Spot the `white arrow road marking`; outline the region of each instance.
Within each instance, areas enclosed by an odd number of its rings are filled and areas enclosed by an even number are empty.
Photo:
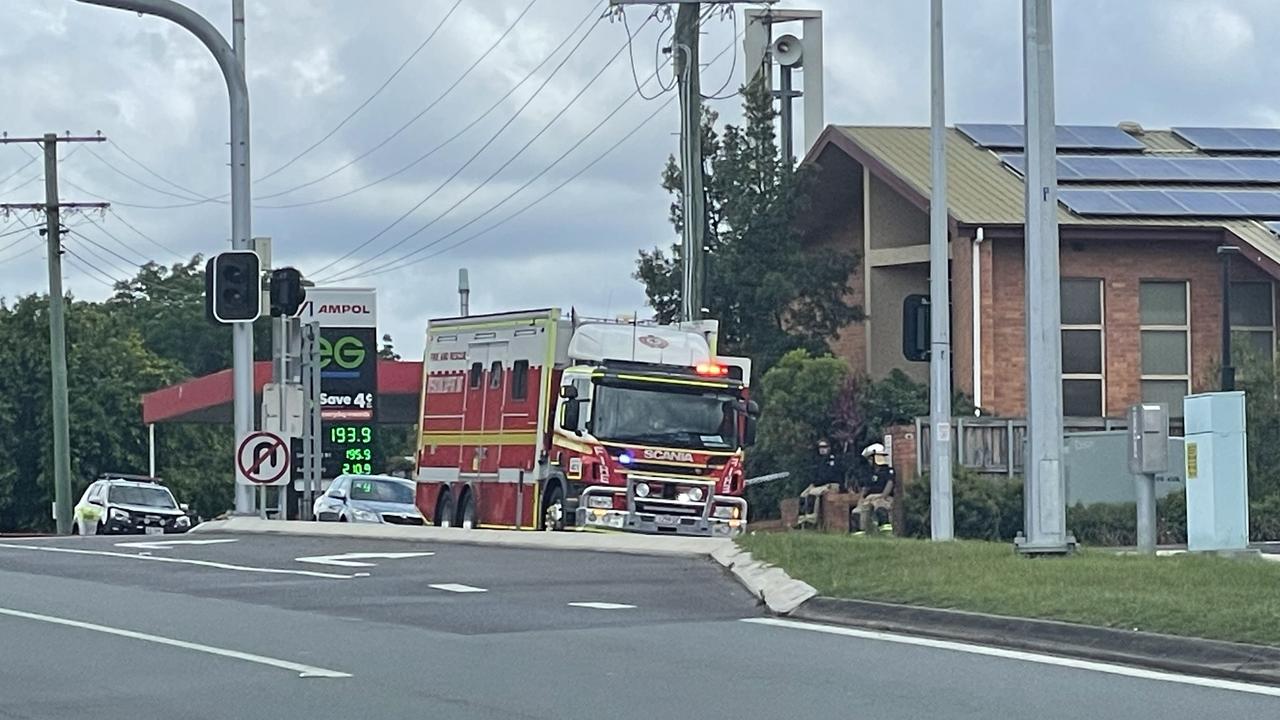
[[[114,543],[118,547],[127,547],[147,549],[171,549],[177,546],[192,545],[209,545],[231,543],[237,542],[237,539],[207,539],[205,540],[178,540],[156,541],[128,542]]]
[[[462,584],[447,583],[443,584],[432,584],[428,586],[431,588],[444,591],[458,593],[483,593],[489,591],[486,589]]]
[[[299,677],[338,678],[353,677],[347,673],[267,657],[139,632],[68,619],[4,608],[0,608],[0,614],[13,617],[86,630],[219,656],[297,672]]]
[[[774,618],[745,618],[743,622],[789,629],[824,633],[866,640],[879,641],[932,648],[1047,665],[1085,670],[1121,676],[1242,692],[1275,697],[1280,697],[1280,688],[1249,683],[1173,673],[1072,658],[1044,655],[1029,652],[881,632],[793,621]]]
[[[571,602],[567,604],[572,607],[576,607],[592,609],[609,610],[634,609],[635,605],[604,602]]]
[[[300,570],[254,567],[206,561],[119,552],[78,549],[73,548],[0,543],[0,548],[107,557],[190,565],[224,570],[268,574],[290,575],[331,579],[349,579],[366,576],[368,574],[357,573],[352,575]]]
[[[374,559],[402,559],[433,556],[435,552],[378,553],[350,553],[330,555],[301,557],[295,559],[299,562],[346,567],[374,567],[377,563],[361,562],[361,560]]]

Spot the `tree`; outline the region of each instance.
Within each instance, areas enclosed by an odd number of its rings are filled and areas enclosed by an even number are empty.
[[[820,253],[805,245],[800,222],[809,209],[807,194],[815,176],[811,168],[796,169],[780,158],[774,127],[776,112],[765,84],[756,82],[745,90],[745,126],[726,126],[721,136],[715,129],[717,114],[705,110],[701,141],[709,167],[702,168],[706,187],[707,222],[704,303],[713,318],[720,320],[720,340],[723,352],[751,356],[761,375],[790,350],[801,348],[821,354],[839,330],[862,318],[861,308],[849,302],[848,280],[860,260],[854,250],[824,248]],[[640,253],[634,277],[644,284],[648,301],[660,322],[675,322],[680,316],[682,248],[677,243],[668,252],[657,248]],[[683,231],[681,169],[672,157],[663,176],[663,187],[674,197],[670,219],[677,233]]]
[[[794,496],[811,481],[816,469],[815,445],[817,440],[830,436],[837,406],[833,402],[852,375],[846,361],[826,355],[817,357],[802,348],[786,353],[765,375],[759,385],[768,403],[761,417],[758,446],[748,457],[752,475],[786,471],[793,473],[791,478],[752,487],[747,494],[753,517],[776,515],[780,498]]]

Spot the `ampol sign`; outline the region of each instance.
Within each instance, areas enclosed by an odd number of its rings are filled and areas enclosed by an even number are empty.
[[[322,446],[325,452],[324,475],[330,477],[349,472],[372,472],[372,426],[376,422],[377,364],[376,295],[373,289],[342,289],[314,288],[308,290],[307,299],[298,314],[303,322],[319,321],[321,328],[320,351]],[[351,438],[369,438],[370,442],[352,443]]]

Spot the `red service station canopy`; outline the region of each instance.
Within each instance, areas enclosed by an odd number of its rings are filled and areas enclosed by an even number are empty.
[[[232,423],[232,371],[225,370],[142,395],[143,424],[162,423]],[[418,361],[400,361],[379,359],[377,373],[377,401],[379,405],[378,423],[411,425],[416,423],[422,379],[422,363]],[[260,405],[262,388],[272,379],[271,361],[257,361],[254,366],[255,414]]]

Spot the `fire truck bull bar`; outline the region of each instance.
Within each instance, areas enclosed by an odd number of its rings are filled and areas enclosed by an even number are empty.
[[[679,480],[668,477],[651,477],[628,475],[625,491],[627,510],[615,509],[612,503],[621,488],[616,486],[600,485],[587,486],[581,493],[576,513],[576,525],[585,528],[606,529],[651,534],[664,534],[701,537],[728,537],[741,533],[746,527],[747,503],[742,497],[713,494],[715,483],[691,479]],[[706,488],[706,498],[702,501],[638,498],[635,492],[636,485],[641,482],[651,484],[700,486]],[[664,513],[651,507],[642,511],[637,508],[637,499],[652,505],[671,505],[673,512]],[[716,506],[726,506],[736,510],[731,517],[717,517]],[[592,498],[606,498],[608,506],[592,507]],[[692,508],[699,508],[698,514],[688,513]]]

